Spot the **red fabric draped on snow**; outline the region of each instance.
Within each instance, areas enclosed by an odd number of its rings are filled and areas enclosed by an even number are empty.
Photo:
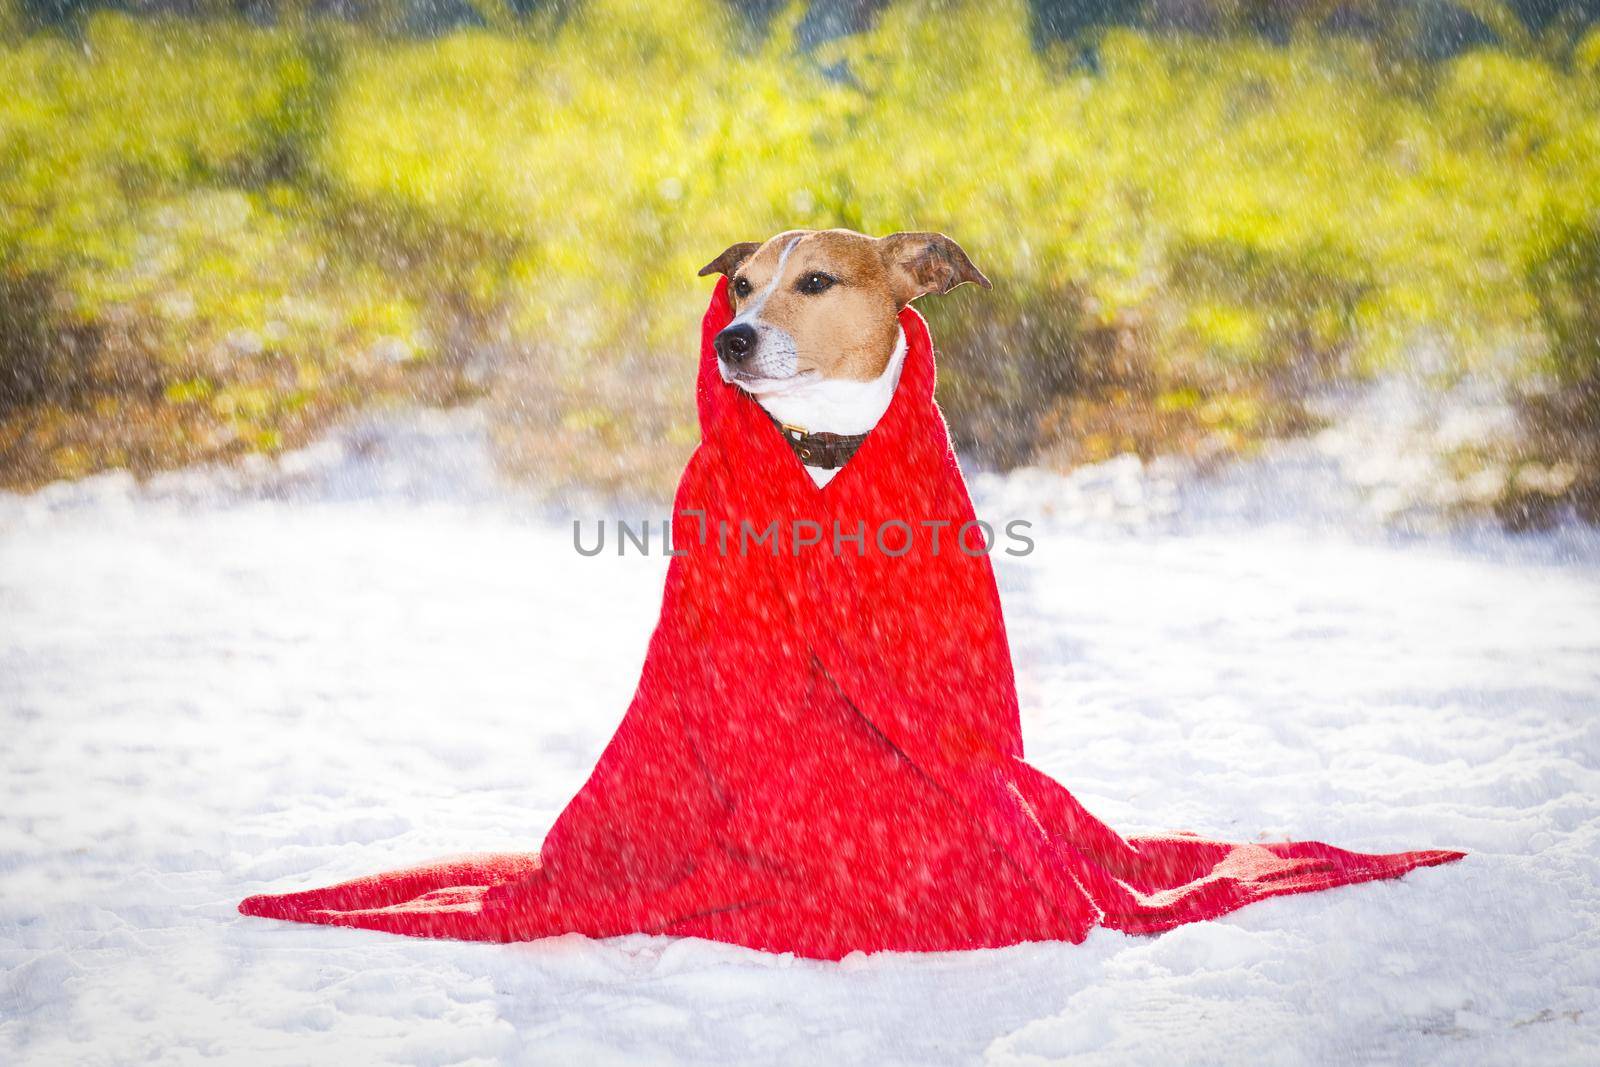
[[[1181,834],[1124,839],[1083,809],[1066,789],[1024,762],[1016,694],[1001,609],[989,559],[962,551],[955,540],[974,512],[933,396],[935,360],[925,322],[913,308],[900,315],[908,345],[902,378],[885,418],[829,486],[818,490],[759,406],[718,375],[710,340],[731,318],[723,278],[704,317],[697,389],[702,441],[682,477],[675,504],[675,546],[661,612],[633,702],[585,785],[556,820],[537,853],[468,856],[303,892],[250,897],[239,908],[251,915],[458,939],[514,941],[572,932],[602,937],[638,932],[699,936],[770,950],[834,959],[852,951],[962,949],[1035,940],[1082,940],[1094,925],[1146,933],[1213,917],[1265,897],[1388,877],[1460,857],[1452,850],[1366,856],[1311,842],[1236,846]],[[753,540],[776,521],[777,544]]]

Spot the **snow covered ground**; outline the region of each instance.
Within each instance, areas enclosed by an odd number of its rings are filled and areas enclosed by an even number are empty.
[[[578,557],[569,528],[497,487],[472,412],[380,422],[295,458],[281,476],[181,473],[140,491],[115,476],[0,501],[0,1061],[8,1063],[863,1063],[1595,1063],[1600,1047],[1600,546],[1582,530],[1515,541],[1496,534],[1403,539],[1366,525],[1314,453],[1289,451],[1206,485],[1171,482],[1126,462],[1065,479],[1029,474],[975,480],[982,513],[1039,520],[1035,554],[998,562],[1019,673],[1030,758],[1123,831],[1181,828],[1242,839],[1306,836],[1364,850],[1461,846],[1469,859],[1389,882],[1276,900],[1150,939],[1097,931],[1084,945],[1035,944],[988,952],[810,962],[691,940],[566,938],[515,946],[439,943],[241,918],[233,906],[246,893],[306,887],[454,852],[530,848],[586,774],[629,699],[658,602],[662,559]]]

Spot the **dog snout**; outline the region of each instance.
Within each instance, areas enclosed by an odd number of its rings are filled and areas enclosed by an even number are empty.
[[[713,342],[715,350],[721,359],[730,364],[737,364],[743,362],[755,351],[757,340],[756,330],[748,324],[734,324],[725,328],[716,335]]]

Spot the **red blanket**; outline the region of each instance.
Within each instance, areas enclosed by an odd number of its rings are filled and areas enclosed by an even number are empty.
[[[559,816],[536,853],[481,855],[385,873],[317,890],[249,897],[239,909],[251,915],[457,939],[516,941],[576,931],[596,938],[639,932],[697,936],[827,959],[854,951],[964,949],[1034,940],[1082,940],[1095,925],[1147,933],[1214,917],[1265,897],[1394,876],[1463,855],[1439,850],[1368,856],[1316,843],[1228,844],[1181,833],[1124,839],[1085,810],[1065,788],[1024,762],[1016,694],[1000,603],[971,504],[934,398],[934,358],[925,322],[911,307],[900,316],[909,346],[900,385],[883,420],[829,486],[818,490],[760,407],[718,375],[710,340],[731,318],[722,278],[704,318],[697,391],[702,440],[679,483],[665,596],[635,698],[585,785]]]

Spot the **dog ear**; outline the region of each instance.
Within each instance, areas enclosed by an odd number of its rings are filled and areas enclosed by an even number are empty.
[[[973,282],[988,290],[992,284],[973,263],[961,247],[950,237],[934,232],[900,232],[879,239],[879,252],[891,274],[897,299],[902,305],[919,296],[930,293],[943,294],[966,282]]]
[[[697,272],[697,277],[715,273],[720,273],[731,277],[741,264],[760,248],[760,244],[756,242],[739,242],[730,246],[717,257]]]

